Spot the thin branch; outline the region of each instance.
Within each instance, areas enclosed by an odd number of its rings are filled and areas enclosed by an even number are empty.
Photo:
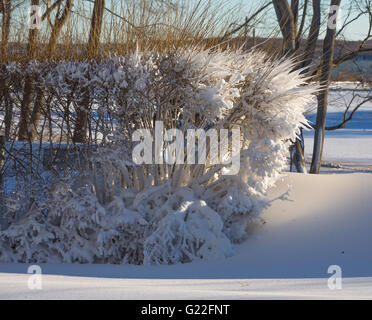
[[[298,49],[300,41],[301,37],[302,39],[304,27],[307,13],[308,3],[309,0],[305,0],[302,16],[299,30],[298,31],[296,38],[296,49]]]
[[[343,121],[339,123],[336,125],[331,126],[327,126],[326,125],[325,130],[329,131],[333,131],[339,129],[341,129],[345,127],[347,123],[351,121],[353,117],[356,112],[361,107],[366,103],[370,101],[372,101],[372,96],[365,99],[356,105],[353,109],[351,113],[347,116],[347,114],[350,108],[351,104],[354,100],[356,96],[353,96],[353,97],[348,106],[346,107],[343,118]],[[316,125],[314,125],[310,124],[309,127],[315,130],[316,129]]]
[[[271,2],[268,3],[259,9],[252,15],[242,24],[238,26],[238,27],[231,31],[226,33],[222,38],[221,41],[241,30],[243,28],[249,25],[252,20],[259,14],[267,8],[273,3]]]
[[[42,16],[41,20],[43,21],[47,18],[48,18],[50,14],[57,6],[58,5],[60,4],[62,0],[56,0],[52,5],[48,7],[44,14]]]

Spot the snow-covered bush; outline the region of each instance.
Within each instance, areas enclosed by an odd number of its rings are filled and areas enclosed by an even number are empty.
[[[307,122],[303,114],[316,88],[308,84],[291,60],[271,60],[263,52],[248,52],[183,50],[169,53],[139,52],[99,62],[62,62],[54,65],[39,84],[49,96],[58,95],[60,101],[74,101],[78,106],[88,90],[90,102],[103,117],[100,125],[101,143],[91,154],[84,168],[48,187],[41,205],[32,208],[22,216],[9,222],[9,227],[0,233],[0,261],[46,261],[157,264],[167,264],[191,261],[195,259],[212,259],[229,256],[233,253],[233,244],[246,240],[246,225],[258,216],[267,203],[264,198],[265,192],[276,180],[286,164],[286,155],[290,141],[295,139],[300,127]],[[162,121],[165,129],[178,128],[185,134],[187,129],[240,129],[240,174],[228,175],[228,164],[214,164],[209,161],[205,164],[136,164],[131,157],[136,143],[131,140],[136,129],[148,129],[154,132],[156,121]],[[233,155],[229,147],[220,157],[225,159]],[[172,143],[165,142],[162,151]]]

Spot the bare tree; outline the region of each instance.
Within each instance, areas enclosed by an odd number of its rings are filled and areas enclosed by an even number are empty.
[[[31,79],[28,79],[25,83],[21,108],[20,122],[19,126],[18,139],[25,142],[27,140],[32,141],[36,133],[36,130],[39,122],[41,109],[44,101],[44,93],[40,90],[36,88],[36,96],[33,109],[31,112],[31,105],[35,95],[35,91],[32,85]],[[51,33],[45,54],[44,52],[45,57],[52,57],[54,54],[57,46],[57,42],[63,27],[67,21],[71,13],[74,0],[57,0],[52,4],[49,3],[44,13],[41,18],[41,22],[47,19],[51,28]],[[29,29],[28,48],[28,59],[35,59],[37,53],[36,50],[36,44],[38,33],[38,28]],[[54,21],[54,24],[51,20],[50,15],[55,8],[57,10]],[[40,0],[32,0],[30,4],[38,6],[40,5]],[[64,7],[62,5],[64,1]]]
[[[313,127],[315,131],[313,156],[310,171],[312,173],[318,173],[320,169],[323,148],[325,124],[328,100],[328,90],[331,72],[335,68],[342,63],[354,58],[363,52],[372,51],[372,48],[366,47],[367,41],[372,37],[372,19],[371,8],[372,0],[367,0],[359,1],[356,6],[354,2],[348,4],[350,13],[356,7],[360,10],[354,17],[344,21],[340,29],[327,28],[327,32],[323,44],[323,52],[319,62],[315,61],[317,43],[319,38],[321,23],[321,0],[312,0],[312,18],[307,38],[303,45],[306,27],[305,19],[308,14],[309,4],[309,0],[304,0],[301,8],[299,0],[291,0],[291,4],[286,0],[272,0],[280,29],[283,36],[283,53],[295,57],[299,62],[298,68],[301,68],[303,73],[307,73],[312,72],[313,80],[319,81],[323,89],[318,95],[317,124]],[[369,15],[369,24],[367,36],[360,43],[356,48],[336,58],[334,50],[336,37],[341,35],[345,28],[350,24],[358,20],[363,15]],[[302,135],[290,149],[291,157],[291,171],[306,172],[303,146],[304,146]],[[337,0],[332,0],[329,8],[332,9],[336,6],[340,6],[341,1]],[[300,24],[299,22],[299,11],[302,7],[302,16]],[[364,9],[360,4],[364,2]],[[350,121],[352,117],[345,117]],[[332,12],[330,17],[334,16],[334,12]],[[345,124],[341,123],[339,127]]]
[[[56,50],[58,40],[62,29],[65,24],[70,17],[74,1],[72,0],[67,0],[62,11],[61,8],[61,1],[58,2],[58,7],[57,12],[54,23],[51,22],[49,18],[50,10],[48,16],[48,20],[51,27],[51,33],[46,51],[46,57],[53,57]],[[30,122],[32,126],[31,136],[30,139],[33,140],[37,132],[37,128],[40,120],[41,114],[41,110],[44,103],[44,92],[37,87],[37,92],[31,116]],[[60,11],[62,13],[59,15]]]
[[[318,102],[316,122],[312,160],[310,171],[310,173],[319,173],[321,164],[324,141],[324,133],[326,120],[328,101],[328,97],[330,77],[333,60],[336,32],[336,26],[327,24],[327,31],[323,45],[323,52],[321,60],[321,65],[320,84],[322,88],[321,92],[317,95]],[[333,7],[339,7],[341,0],[331,0],[331,11]],[[330,16],[334,14],[334,12],[330,12]]]
[[[29,122],[29,115],[32,101],[34,96],[34,92],[32,84],[32,79],[27,78],[24,85],[23,94],[23,98],[21,104],[21,108],[19,125],[18,138],[19,140],[24,141],[28,140],[29,136],[29,132],[28,128]],[[29,60],[35,59],[36,53],[36,44],[38,33],[38,28],[30,28],[28,35],[27,54]],[[40,6],[40,1],[38,0],[31,0],[31,6]],[[31,11],[30,14],[34,14]]]
[[[308,37],[306,43],[304,53],[300,52],[300,42],[303,36],[304,22],[304,18],[307,14],[308,0],[306,0],[303,9],[300,27],[298,29],[299,5],[299,0],[292,0],[290,6],[287,0],[273,0],[273,3],[281,32],[283,36],[283,54],[290,56],[297,56],[298,60],[303,62],[297,66],[304,68],[309,65],[310,65],[313,59],[320,28],[320,0],[313,0],[313,16]],[[306,172],[306,168],[304,154],[304,146],[302,132],[301,137],[296,139],[296,140],[290,149],[291,171]]]
[[[1,42],[0,57],[2,63],[1,68],[2,68],[1,72],[2,76],[0,79],[0,92],[1,94],[0,103],[3,102],[5,107],[5,114],[4,118],[5,130],[5,138],[9,139],[12,121],[13,111],[13,106],[6,81],[5,76],[5,64],[8,60],[8,49],[10,33],[11,21],[12,12],[17,8],[23,4],[25,0],[14,1],[8,0],[0,0],[0,13],[2,13],[2,17],[1,24],[2,27],[1,32]]]
[[[58,39],[60,35],[62,29],[65,24],[69,18],[69,17],[71,13],[74,2],[73,0],[66,0],[63,10],[60,7],[62,2],[60,0],[55,20],[51,27],[52,28],[46,53],[48,57],[52,57],[56,49]],[[62,12],[61,15],[58,14]]]
[[[318,75],[317,78],[324,89],[318,94],[318,103],[316,123],[313,127],[315,131],[314,138],[314,143],[311,167],[310,170],[311,173],[319,173],[321,165],[324,141],[325,130],[336,130],[345,127],[348,122],[352,120],[354,114],[360,107],[370,100],[369,95],[355,106],[349,115],[346,115],[350,108],[350,105],[346,107],[343,120],[338,124],[326,128],[326,119],[328,100],[328,96],[330,76],[331,72],[342,63],[353,59],[363,52],[372,52],[372,47],[367,45],[368,40],[372,39],[372,0],[364,0],[362,1],[352,1],[349,5],[349,13],[355,6],[358,11],[355,17],[345,20],[339,30],[327,28],[327,32],[323,46],[323,52],[320,63],[315,69],[314,74]],[[367,31],[365,38],[354,48],[350,50],[345,49],[347,42],[341,43],[340,53],[336,57],[335,48],[335,41],[338,36],[341,36],[345,28],[351,23],[356,21],[364,15],[368,17],[369,25],[365,30]],[[341,2],[332,0],[331,6],[339,6]]]

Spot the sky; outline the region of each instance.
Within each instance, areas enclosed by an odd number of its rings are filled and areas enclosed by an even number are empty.
[[[212,4],[222,1],[226,7],[226,11],[232,10],[236,19],[237,23],[243,23],[246,16],[249,16],[259,8],[264,3],[266,3],[270,0],[211,0]],[[279,32],[273,34],[273,29],[278,28],[275,12],[273,6],[269,6],[265,21],[255,26],[257,36],[280,36]],[[368,17],[363,16],[346,28],[344,34],[347,40],[362,40],[366,35],[368,27]],[[341,0],[341,16],[344,21],[347,17],[348,12],[347,8],[351,5],[349,4],[356,1],[362,2],[368,0]],[[325,21],[329,8],[330,0],[322,0],[322,19]],[[90,1],[84,0],[77,0],[77,3],[82,2],[86,8],[92,7]],[[113,2],[121,0],[106,0],[106,6],[111,9],[115,9],[111,5]],[[311,10],[311,0],[310,0],[309,5],[310,11],[308,15],[308,22],[310,22],[312,13]],[[319,38],[321,39],[324,37],[326,29],[323,27]],[[192,3],[196,3],[200,0],[184,0]],[[238,6],[241,10],[230,9]],[[301,4],[304,0],[300,0]],[[202,0],[203,2],[209,0]]]
[[[270,0],[211,0],[212,3],[223,2],[231,8],[238,7],[242,9],[238,11],[242,17],[236,17],[243,22],[245,17],[256,11],[263,3],[266,3]],[[362,16],[355,22],[345,29],[345,33],[344,34],[347,40],[362,40],[366,35],[368,27],[368,20],[367,16]],[[273,26],[277,26],[275,12],[272,5],[268,9],[267,21],[256,27],[256,31],[258,35],[266,35],[272,35]],[[361,3],[368,0],[341,0],[341,13],[342,21],[347,20],[348,10],[351,3],[356,1]],[[322,6],[322,19],[325,19],[329,9],[330,0],[321,0]],[[309,2],[309,8],[308,19],[311,19],[312,9],[311,0]],[[324,27],[319,38],[324,37],[326,29]],[[116,0],[106,0],[106,5],[110,7],[110,3]],[[201,0],[188,0],[192,3],[196,3]],[[304,0],[300,0],[301,4]]]
[[[362,40],[366,36],[368,27],[368,16],[363,16],[349,26],[345,31],[345,36],[347,40]],[[243,10],[242,11],[242,16],[249,14],[250,9],[253,10],[259,7],[259,5],[268,1],[264,0],[230,0],[231,5],[241,5]],[[341,0],[341,13],[342,21],[347,20],[348,13],[348,9],[352,1],[348,0]],[[328,0],[326,1],[322,1],[322,10],[325,10],[322,16],[323,20],[326,16],[326,13],[329,9],[329,5],[330,1]],[[272,6],[270,6],[269,16],[268,14],[269,19],[275,19],[275,12]],[[311,10],[308,18],[311,19]],[[322,33],[324,37],[325,32],[325,28]],[[311,1],[309,1],[310,7],[311,9]],[[264,32],[262,27],[258,27],[263,31]],[[359,0],[359,2],[363,2],[363,0]]]

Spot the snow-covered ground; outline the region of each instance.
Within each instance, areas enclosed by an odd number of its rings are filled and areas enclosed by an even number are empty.
[[[324,152],[325,165],[322,169],[323,173],[345,173],[340,174],[306,175],[287,173],[269,193],[269,197],[274,200],[289,190],[287,197],[277,199],[262,214],[263,221],[252,226],[249,240],[235,247],[235,255],[228,259],[213,261],[199,261],[190,264],[167,266],[67,265],[42,265],[42,290],[29,290],[27,284],[30,276],[27,272],[28,264],[0,264],[0,299],[211,299],[372,299],[372,212],[372,101],[360,108],[346,128],[326,133]],[[334,90],[331,94],[327,125],[337,124],[342,118],[345,104],[352,97],[349,90]],[[342,271],[342,289],[330,290],[328,286],[328,268],[332,265],[340,266]],[[305,132],[305,151],[307,158],[311,158],[313,132]],[[315,110],[308,117],[314,120]],[[344,89],[353,88],[353,84],[349,84]]]
[[[372,251],[369,246],[372,241],[372,200],[371,196],[372,184],[372,174],[362,173],[335,175],[304,175],[291,173],[284,176],[269,193],[270,198],[275,199],[290,189],[287,199],[276,200],[262,215],[263,221],[253,226],[250,239],[237,247],[234,257],[225,260],[196,262],[190,264],[167,266],[59,265],[42,265],[42,290],[28,290],[27,264],[0,264],[0,298],[5,299],[25,298],[30,299],[48,298],[61,299],[217,299],[243,299],[266,298],[283,299],[287,298],[302,299],[372,299]],[[330,290],[328,286],[328,268],[331,264],[341,266],[343,276],[342,289]]]

